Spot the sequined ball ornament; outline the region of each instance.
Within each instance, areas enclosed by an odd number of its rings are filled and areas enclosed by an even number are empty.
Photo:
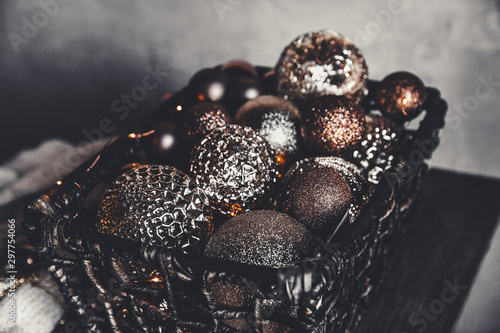
[[[192,146],[201,140],[206,135],[215,129],[223,127],[231,123],[231,118],[229,114],[223,106],[217,103],[209,102],[201,102],[188,109],[184,117],[183,128],[183,137],[185,142]]]
[[[354,151],[352,161],[363,169],[368,181],[374,184],[378,184],[382,176],[384,171],[388,170],[393,164],[394,156],[400,148],[403,129],[401,125],[383,116],[366,116],[367,124],[367,129],[365,137],[362,141],[359,149]]]
[[[350,151],[358,147],[366,132],[365,117],[361,108],[357,103],[343,96],[321,96],[305,109],[302,126],[302,136],[305,142],[311,149],[320,154],[331,155],[345,155]]]
[[[315,189],[314,179],[322,176],[313,170],[319,170],[327,174],[339,173],[349,186],[351,196],[348,205],[348,213],[350,222],[354,221],[363,206],[369,199],[372,193],[372,189],[369,185],[361,169],[352,163],[340,157],[327,156],[323,157],[306,158],[295,163],[286,174],[283,180],[284,185],[278,200],[281,210],[286,212],[289,210],[290,200],[294,200],[298,194],[292,196],[287,192],[292,189],[300,193],[308,193],[309,200],[313,200],[313,196],[317,195],[316,200],[320,196],[321,188]],[[295,208],[305,222],[310,221],[312,228],[321,229],[324,225],[328,228],[326,220],[332,218],[337,220],[342,213],[347,190],[341,182],[336,182],[333,186],[338,187],[340,201],[331,203],[332,207],[323,207],[322,210],[328,214],[323,215],[323,212],[307,212],[305,208],[302,210]],[[311,187],[308,189],[303,188],[299,190],[294,188],[302,185],[295,179],[307,178],[308,174],[312,174],[311,179],[307,183],[303,183],[303,187]],[[312,221],[312,215],[324,216],[321,221]],[[337,196],[332,189],[328,189],[332,197]],[[335,182],[335,180],[330,180],[330,182]],[[300,207],[305,207],[303,203]],[[301,198],[298,200],[307,200]]]
[[[280,165],[284,164],[287,159],[298,152],[299,148],[300,134],[301,116],[297,107],[292,103],[280,97],[267,95],[261,96],[247,102],[240,108],[235,116],[235,122],[241,125],[250,127],[257,131],[258,134],[264,138],[275,151],[278,161]]]
[[[367,66],[361,52],[350,40],[331,30],[322,30],[314,32],[310,32],[299,36],[286,47],[280,57],[276,69],[279,94],[294,101],[326,95],[342,95],[358,101],[363,97],[366,88],[368,75]]]
[[[248,211],[267,196],[276,183],[278,175],[277,166],[274,153],[267,142],[251,128],[237,125],[230,125],[223,128],[215,130],[203,138],[201,142],[194,147],[192,151],[190,170],[193,175],[197,185],[205,190],[214,209],[226,215],[235,215],[242,211]]]
[[[180,248],[183,252],[187,253],[199,250],[199,246],[205,243],[212,231],[212,220],[209,208],[209,201],[204,191],[198,187],[187,175],[172,167],[159,165],[145,165],[131,170],[118,177],[103,194],[101,205],[98,212],[98,223],[97,228],[99,232],[152,245],[162,246],[168,248]]]
[[[382,113],[394,120],[404,122],[416,118],[421,113],[423,105],[427,96],[427,92],[424,84],[418,77],[411,73],[405,72],[395,72],[384,78],[380,84],[376,92],[376,99]]]
[[[240,215],[231,219],[220,227],[211,238],[204,251],[204,256],[248,264],[278,268],[285,267],[291,267],[296,262],[312,255],[316,245],[313,235],[298,221],[287,215],[279,212],[266,210],[254,210]]]

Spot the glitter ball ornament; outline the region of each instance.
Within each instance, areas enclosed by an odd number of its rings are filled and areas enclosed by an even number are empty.
[[[326,95],[342,95],[358,101],[362,98],[367,84],[368,70],[361,52],[350,40],[331,30],[322,30],[315,32],[310,32],[299,36],[284,49],[276,67],[279,93],[286,98],[296,101]]]
[[[205,248],[204,255],[208,257],[216,258],[248,264],[278,268],[293,266],[293,263],[312,255],[315,245],[314,236],[298,221],[287,215],[279,212],[264,210],[256,210],[245,213],[233,218],[219,228],[213,235]]]
[[[229,114],[223,106],[219,104],[211,102],[203,102],[197,104],[189,109],[184,116],[183,129],[183,137],[186,143],[187,143],[191,146],[195,144],[214,129],[223,127],[231,123],[231,118]]]
[[[299,145],[301,117],[298,109],[294,104],[280,97],[272,96],[261,96],[244,104],[238,111],[235,117],[235,122],[241,125],[252,127],[258,134],[264,138],[275,151],[279,162],[284,161],[290,156],[298,152]]]
[[[379,105],[381,112],[393,119],[397,121],[406,121],[418,117],[422,110],[422,106],[426,100],[427,94],[426,89],[423,83],[418,77],[411,73],[405,72],[396,72],[383,79],[376,92],[376,99]]]
[[[287,177],[288,181],[283,188],[283,195],[281,199],[281,203],[283,211],[305,225],[317,235],[321,235],[325,232],[333,232],[340,222],[350,206],[352,196],[349,185],[343,177],[333,168],[305,168],[300,172],[293,170],[294,173]]]
[[[257,203],[265,198],[275,184],[278,176],[277,167],[274,154],[268,143],[251,128],[237,125],[230,125],[223,128],[214,130],[193,148],[190,169],[195,179],[197,185],[204,189],[214,209],[224,214],[235,215],[239,212],[249,210]]]
[[[290,197],[286,192],[289,188],[287,184],[293,183],[293,179],[300,179],[301,175],[306,175],[316,170],[320,170],[326,173],[334,171],[342,176],[349,186],[351,196],[348,209],[349,219],[352,223],[355,220],[364,204],[368,201],[372,193],[372,189],[369,185],[360,168],[342,158],[338,157],[329,156],[327,157],[317,157],[304,159],[295,163],[285,176],[283,181],[284,185],[284,190],[280,196],[279,200],[282,210],[286,210]],[[336,215],[340,217],[341,213],[335,215],[333,212],[341,210],[342,205],[335,208],[331,207],[332,211],[331,216]],[[318,222],[312,222],[313,228],[315,223],[322,225]],[[340,196],[344,198],[345,193]],[[318,189],[318,196],[321,194]],[[320,214],[312,212],[310,214]],[[333,202],[332,205],[338,205]],[[345,187],[342,191],[346,191]],[[315,175],[318,177],[319,173]],[[311,188],[313,186],[311,181]]]
[[[382,116],[366,116],[367,123],[367,129],[365,137],[362,141],[359,149],[355,150],[351,160],[356,164],[362,167],[367,176],[367,180],[374,184],[378,184],[384,172],[390,168],[394,159],[394,154],[398,151],[403,131],[403,127],[387,118]]]
[[[118,177],[104,193],[98,215],[98,223],[97,228],[99,232],[149,244],[162,246],[168,248],[179,248],[186,253],[191,252],[206,241],[212,230],[212,225],[208,199],[203,190],[196,186],[188,176],[173,167],[157,165],[148,165],[133,169]]]
[[[318,153],[332,155],[345,155],[347,151],[350,151],[358,147],[364,136],[366,130],[365,123],[365,117],[360,106],[348,98],[341,96],[323,96],[314,101],[304,112],[304,118],[302,126],[302,136],[306,144],[312,149]]]

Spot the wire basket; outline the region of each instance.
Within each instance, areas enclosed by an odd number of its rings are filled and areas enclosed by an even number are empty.
[[[389,273],[404,240],[405,220],[411,210],[427,167],[425,161],[437,146],[439,129],[444,126],[444,118],[447,107],[438,90],[427,87],[427,99],[424,105],[425,115],[416,131],[406,131],[411,139],[401,153],[401,157],[385,175],[354,222],[344,229],[341,236],[326,239],[315,257],[296,267],[278,269],[237,263],[194,255],[189,255],[160,247],[148,245],[95,232],[94,219],[85,209],[86,201],[96,186],[114,179],[122,166],[133,161],[142,144],[140,139],[129,135],[118,138],[66,177],[61,182],[26,207],[24,225],[31,243],[35,247],[45,266],[59,286],[65,300],[88,332],[347,332],[355,329],[379,285]],[[184,89],[167,100],[141,123],[144,128],[161,120],[180,122],[179,104],[189,107]],[[230,285],[234,290],[252,294],[246,304],[222,307],[213,302],[213,283]],[[130,270],[146,269],[148,273],[144,283],[138,283],[130,277]],[[376,108],[373,93],[369,93],[361,104],[367,113]],[[374,92],[379,82],[368,81],[369,92]],[[268,68],[258,68],[261,79]],[[428,144],[423,150],[422,143]]]

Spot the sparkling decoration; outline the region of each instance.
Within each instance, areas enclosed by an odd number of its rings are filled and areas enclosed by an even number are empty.
[[[184,253],[192,252],[202,243],[204,243],[212,231],[212,222],[209,208],[209,201],[203,190],[197,187],[189,177],[173,167],[157,165],[146,165],[129,171],[117,178],[104,193],[98,215],[98,224],[97,228],[99,232],[152,245],[157,245],[169,248],[180,248]]]
[[[306,144],[312,149],[320,154],[345,155],[347,151],[350,151],[358,147],[364,136],[366,131],[365,122],[365,117],[360,106],[348,98],[341,96],[323,96],[314,101],[304,114],[304,119],[302,127],[302,136]]]
[[[199,101],[212,101],[217,102],[222,100],[225,96],[227,92],[228,78],[225,74],[218,70],[213,68],[207,68],[199,71],[193,75],[188,84],[188,86],[195,99]]]
[[[317,235],[333,232],[340,222],[350,206],[352,196],[349,185],[343,177],[335,168],[324,167],[322,168],[311,168],[297,169],[291,170],[295,173],[285,176],[289,180],[284,186],[282,190],[283,194],[281,201],[283,211],[305,225]]]
[[[299,36],[286,47],[280,57],[276,69],[278,77],[278,89],[280,94],[286,98],[294,101],[312,98],[325,95],[342,95],[358,101],[363,97],[367,82],[368,72],[366,64],[361,52],[350,40],[331,30],[323,30],[315,32],[310,32]]]
[[[265,95],[267,96],[261,96],[244,104],[238,111],[235,117],[235,122],[241,125],[252,127],[258,134],[264,138],[275,151],[279,162],[284,162],[289,156],[297,153],[299,148],[299,134],[301,121],[301,117],[298,108],[292,103],[280,97]]]
[[[219,104],[211,102],[201,102],[190,108],[186,113],[184,117],[183,128],[183,134],[184,140],[192,146],[201,140],[206,135],[216,128],[221,128],[231,123],[231,118],[229,114],[223,106]]]
[[[405,72],[396,72],[384,78],[376,92],[376,99],[379,105],[381,112],[396,121],[406,121],[418,117],[422,110],[422,106],[426,100],[427,94],[426,89],[423,83],[418,77],[411,73]]]
[[[235,215],[241,211],[248,211],[266,196],[275,184],[278,176],[277,167],[274,154],[268,143],[251,128],[237,125],[230,125],[223,128],[214,130],[209,134],[197,145],[193,149],[190,169],[198,186],[204,189],[209,198],[213,208],[226,215]]]
[[[299,175],[309,173],[313,170],[318,169],[326,172],[330,169],[335,171],[342,176],[349,186],[351,195],[351,198],[348,210],[349,219],[352,223],[358,215],[362,207],[369,199],[372,193],[372,188],[368,183],[361,169],[352,163],[345,160],[344,158],[329,156],[327,157],[317,157],[304,159],[295,163],[295,164],[286,175],[284,179],[284,184],[289,184],[291,180]]]
[[[278,212],[266,210],[256,210],[245,213],[233,218],[219,228],[210,239],[204,252],[204,256],[248,264],[278,268],[285,267],[291,267],[296,262],[312,255],[315,247],[314,236],[299,222],[288,215]]]
[[[382,116],[366,116],[367,124],[367,130],[366,135],[361,143],[361,147],[353,152],[353,162],[364,169],[368,181],[374,184],[378,184],[384,171],[388,170],[392,165],[394,158],[394,153],[398,150],[403,131],[403,127],[387,118]]]

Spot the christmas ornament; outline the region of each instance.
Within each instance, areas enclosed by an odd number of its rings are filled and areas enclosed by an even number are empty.
[[[116,179],[104,193],[98,215],[98,223],[97,228],[99,232],[149,244],[162,246],[168,248],[179,248],[186,253],[193,251],[208,238],[212,229],[211,217],[208,207],[208,199],[203,190],[197,187],[189,177],[173,167],[157,165],[145,165],[131,170]]]
[[[210,294],[216,305],[225,308],[229,308],[252,309],[255,304],[255,295],[246,287],[230,282],[225,282],[215,281],[210,284]],[[294,317],[297,317],[297,311],[296,307],[286,305],[279,301],[264,300],[263,303],[269,304],[268,313],[278,313]],[[262,332],[264,333],[291,332],[291,329],[275,322],[263,319],[262,324]],[[224,319],[223,322],[228,326],[241,331],[250,331],[250,326],[244,318],[240,319]]]
[[[183,128],[183,137],[186,143],[187,143],[191,146],[195,144],[214,129],[223,127],[231,123],[231,118],[229,114],[223,106],[219,104],[211,102],[201,102],[190,108],[186,113],[184,117]]]
[[[281,95],[293,101],[314,98],[325,95],[342,95],[358,101],[363,97],[367,82],[368,72],[366,64],[361,52],[350,40],[331,30],[321,30],[316,32],[310,32],[299,36],[286,47],[280,57],[276,69],[278,80],[278,90]]]
[[[365,117],[360,106],[348,98],[341,96],[323,96],[314,101],[305,111],[302,127],[302,135],[305,142],[311,149],[321,154],[329,154],[344,155],[349,151],[358,147],[365,134]]]
[[[338,157],[329,156],[327,157],[321,157],[307,158],[297,162],[290,168],[283,181],[284,184],[289,184],[294,177],[312,172],[311,170],[320,170],[326,173],[329,169],[335,171],[342,176],[349,186],[351,195],[350,203],[348,209],[349,219],[352,223],[358,215],[362,207],[369,199],[372,193],[372,188],[366,180],[360,168],[342,158]],[[286,200],[281,200],[285,204],[286,204]]]
[[[236,112],[241,105],[248,101],[256,98],[263,93],[264,88],[261,82],[256,78],[242,78],[234,83],[229,89],[229,96],[227,101],[228,107],[232,114]]]
[[[368,181],[374,184],[378,184],[384,171],[388,170],[392,165],[394,159],[394,155],[398,150],[403,131],[403,127],[387,118],[382,116],[366,116],[367,124],[367,129],[365,137],[362,141],[359,149],[353,152],[352,161],[364,169]]]
[[[426,89],[423,83],[418,77],[411,73],[405,72],[396,72],[384,78],[380,84],[376,92],[376,99],[379,105],[381,112],[393,119],[399,121],[406,121],[418,117],[422,110],[422,106],[426,100],[427,94]]]
[[[150,162],[155,163],[167,164],[178,167],[182,167],[186,159],[185,146],[180,132],[176,125],[172,123],[160,123],[155,125],[148,131],[144,134],[141,134],[143,142],[143,146],[146,152]]]
[[[206,68],[208,69],[203,69],[194,74],[188,83],[188,87],[193,95],[195,100],[202,101],[212,101],[217,102],[222,100],[225,96],[228,84],[228,78],[225,74],[218,70],[213,68]]]
[[[343,177],[332,167],[325,167],[321,168],[313,168],[297,169],[293,170],[294,174],[289,175],[286,177],[289,181],[284,185],[281,203],[283,211],[305,225],[317,235],[333,232],[340,222],[350,206],[352,194],[349,185]]]
[[[234,60],[229,62],[222,67],[221,71],[228,76],[231,81],[235,82],[242,78],[257,78],[258,74],[255,68],[249,63],[245,61],[241,60]]]
[[[315,247],[314,236],[300,223],[286,214],[267,210],[255,210],[240,215],[233,218],[219,228],[210,239],[204,251],[204,256],[248,264],[278,268],[285,267],[291,267],[296,262],[312,255]]]
[[[294,104],[280,97],[272,96],[261,96],[244,104],[238,111],[235,117],[235,122],[241,125],[250,127],[257,131],[258,134],[264,138],[275,151],[279,162],[284,162],[288,157],[298,152],[299,146],[299,134],[301,119],[299,111]]]
[[[247,211],[264,198],[275,184],[278,176],[277,167],[274,155],[267,142],[251,128],[237,125],[230,125],[223,128],[214,130],[209,134],[197,145],[193,148],[190,169],[198,186],[204,189],[214,209],[224,214],[236,215],[240,211]]]

